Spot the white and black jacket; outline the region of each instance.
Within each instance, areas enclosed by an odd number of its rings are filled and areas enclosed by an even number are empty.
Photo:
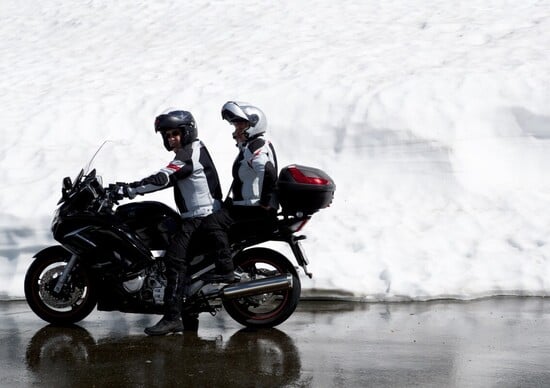
[[[232,190],[233,204],[243,206],[269,206],[276,209],[278,206],[275,194],[277,175],[277,161],[275,151],[273,145],[260,134],[239,146],[240,151],[234,162],[232,171],[233,177]]]
[[[165,167],[161,169],[156,173],[140,181],[131,183],[130,187],[135,188],[136,194],[144,194],[160,190],[170,186],[174,186],[174,198],[182,218],[203,217],[219,209],[221,205],[222,193],[217,171],[205,145],[198,139],[177,151],[174,159]]]

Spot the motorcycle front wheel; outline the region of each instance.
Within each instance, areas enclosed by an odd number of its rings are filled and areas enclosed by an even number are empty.
[[[266,248],[252,248],[238,254],[234,259],[235,270],[239,273],[241,282],[288,274],[292,275],[293,284],[291,288],[285,290],[233,299],[223,299],[223,305],[228,314],[236,321],[245,326],[252,328],[269,328],[280,324],[290,317],[297,307],[301,292],[301,284],[296,270],[286,257],[276,251]]]
[[[59,293],[54,291],[57,282],[70,258],[70,253],[59,250],[54,250],[45,255],[39,256],[30,266],[26,274],[24,288],[26,300],[32,310],[42,319],[53,324],[64,325],[75,323],[83,319],[91,313],[97,304],[97,296],[89,275],[79,267],[75,267],[66,283]]]

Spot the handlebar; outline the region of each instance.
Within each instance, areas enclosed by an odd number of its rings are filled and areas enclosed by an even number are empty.
[[[120,189],[120,185],[117,183],[111,183],[105,190],[108,198],[114,202],[115,203],[117,203],[124,198],[122,194],[119,193]]]

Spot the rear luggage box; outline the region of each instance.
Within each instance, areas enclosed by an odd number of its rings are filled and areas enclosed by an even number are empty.
[[[299,212],[306,214],[312,214],[321,209],[329,206],[333,199],[335,188],[334,180],[323,171],[316,168],[298,165],[289,165],[280,170],[278,182],[278,198],[283,210],[284,214],[295,214]]]

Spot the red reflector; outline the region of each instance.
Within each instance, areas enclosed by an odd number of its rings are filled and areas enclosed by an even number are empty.
[[[294,180],[298,183],[318,185],[328,185],[329,181],[326,179],[318,177],[313,177],[307,176],[301,171],[296,167],[292,166],[287,168],[289,169],[288,170],[292,176]]]
[[[308,223],[309,219],[305,219],[293,224],[290,228],[293,233],[299,232],[304,226]]]

